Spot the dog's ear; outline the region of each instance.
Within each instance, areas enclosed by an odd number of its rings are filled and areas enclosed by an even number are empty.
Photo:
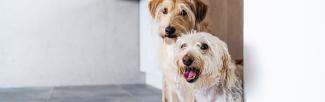
[[[223,67],[221,71],[221,82],[223,87],[223,91],[226,93],[227,99],[225,100],[231,100],[235,99],[240,100],[242,99],[243,90],[241,89],[243,88],[241,79],[239,79],[235,72],[235,70],[237,70],[235,65],[231,62],[230,56],[227,51],[223,58]]]
[[[149,11],[152,17],[155,18],[156,14],[156,10],[158,6],[163,0],[150,0],[148,5]]]
[[[195,15],[196,17],[196,21],[199,22],[203,21],[206,16],[208,8],[207,5],[202,2],[203,1],[197,0],[193,0],[195,4],[196,10]]]
[[[224,54],[222,58],[223,62],[223,68],[221,70],[221,77],[223,84],[224,87],[228,89],[233,89],[231,88],[237,87],[239,79],[238,81],[238,79],[235,73],[235,66],[236,65],[232,64],[230,56],[228,52],[226,52],[228,51],[224,52]]]

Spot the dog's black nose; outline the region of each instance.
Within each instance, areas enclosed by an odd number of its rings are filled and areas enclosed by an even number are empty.
[[[165,28],[165,33],[166,31],[167,36],[169,36],[175,33],[176,29],[174,27],[170,26],[169,26]]]
[[[189,66],[194,62],[194,61],[193,57],[189,56],[190,55],[185,55],[182,60],[184,65]]]

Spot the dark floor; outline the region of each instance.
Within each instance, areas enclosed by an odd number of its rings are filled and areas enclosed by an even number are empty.
[[[116,85],[94,86],[79,86],[57,87],[53,87],[33,88],[0,88],[0,102],[161,102],[161,94],[160,90],[154,88],[146,85],[137,84],[135,85]]]

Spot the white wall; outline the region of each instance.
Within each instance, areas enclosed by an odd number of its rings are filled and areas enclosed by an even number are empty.
[[[245,89],[247,102],[324,102],[325,82],[325,64],[324,66],[325,50],[325,11],[325,0],[244,0],[244,47],[245,69]]]
[[[161,45],[160,39],[159,37],[158,26],[153,20],[149,13],[148,6],[148,0],[141,0],[140,3],[140,67],[141,71],[145,72],[146,78],[146,84],[148,84],[157,88],[162,88],[162,74],[159,65],[159,53]]]
[[[138,1],[108,0],[0,0],[0,87],[40,86],[75,85],[104,84],[144,83],[144,76],[140,73],[139,66],[139,22]]]

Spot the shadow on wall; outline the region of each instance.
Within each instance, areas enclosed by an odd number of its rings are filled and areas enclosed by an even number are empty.
[[[262,66],[260,64],[259,66],[259,61],[260,61],[257,56],[258,55],[259,55],[254,47],[255,46],[244,45],[244,72],[243,70],[244,76],[244,89],[245,95],[250,94],[254,94],[252,93],[247,92],[247,90],[250,90],[250,92],[256,92],[255,89],[259,87],[255,87],[258,86],[262,86],[256,84],[261,84],[260,82],[256,82],[258,79],[259,81],[258,76],[260,76],[260,74],[264,74],[258,69]]]

